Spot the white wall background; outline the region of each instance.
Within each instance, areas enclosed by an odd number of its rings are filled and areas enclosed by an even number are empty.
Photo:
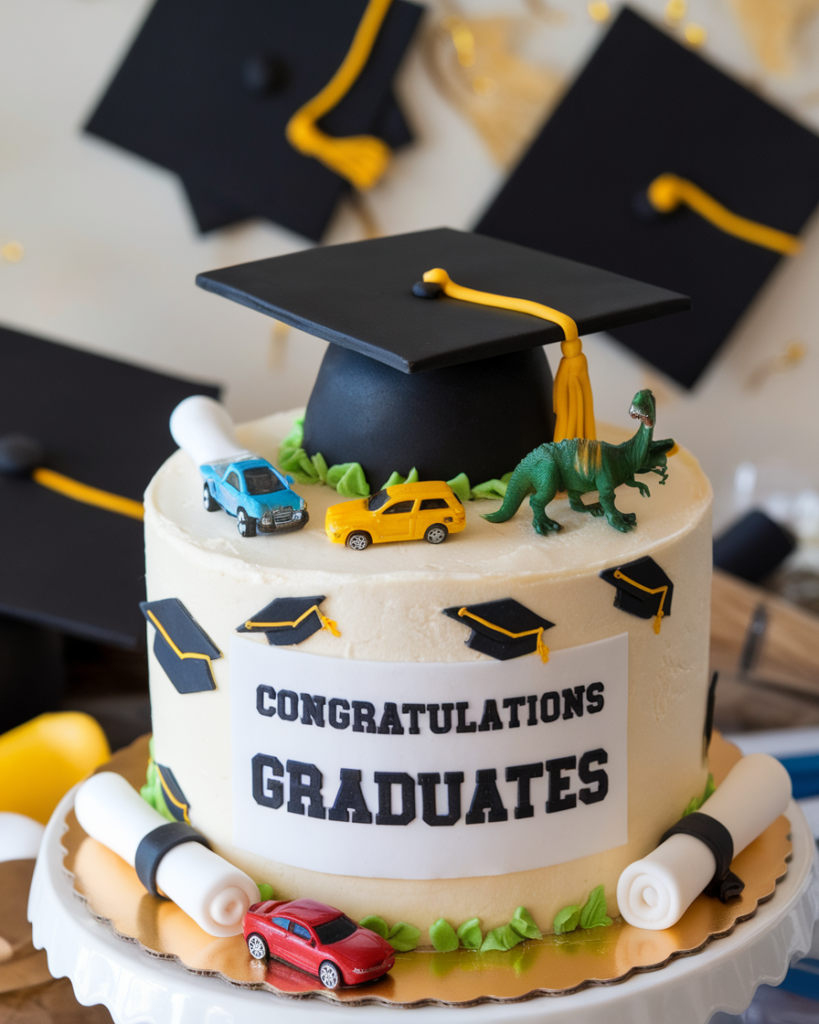
[[[23,244],[25,257],[16,264],[0,257],[0,323],[197,379],[223,383],[233,416],[244,420],[306,401],[325,343],[291,330],[285,342],[274,340],[271,320],[202,292],[192,282],[198,271],[301,249],[308,243],[282,229],[259,222],[199,237],[175,176],[80,131],[150,4],[150,0],[0,0],[0,247],[13,240]],[[675,437],[698,454],[717,489],[719,522],[730,514],[731,478],[740,461],[786,462],[802,473],[807,485],[819,490],[819,219],[813,219],[801,257],[781,267],[694,392],[683,392],[602,334],[587,343],[599,417],[625,424],[632,393],[648,383],[659,397],[659,434]],[[435,90],[417,45],[409,54],[398,80],[398,92],[417,135],[417,144],[399,154],[385,178],[367,200],[383,234],[443,225],[470,228],[503,180],[474,128]],[[796,42],[794,71],[778,76],[767,74],[746,42],[729,0],[689,0],[687,20],[704,25],[709,36],[702,52],[819,131],[819,15],[805,25]],[[524,56],[571,77],[604,28],[590,18],[585,0],[541,0],[541,5],[564,16],[553,20],[531,18],[521,29]],[[748,375],[796,338],[808,346],[807,356],[796,371],[771,377],[757,390],[748,389]],[[464,15],[527,15],[525,0],[459,0]],[[332,243],[364,237],[360,220],[349,207],[340,210],[326,240]],[[427,0],[426,31],[441,19],[442,0]],[[661,18],[665,0],[634,0],[636,8]]]

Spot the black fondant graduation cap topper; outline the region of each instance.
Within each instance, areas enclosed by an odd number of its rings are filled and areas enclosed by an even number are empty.
[[[464,472],[474,484],[508,473],[527,452],[552,437],[551,375],[541,345],[565,340],[560,325],[523,312],[456,299],[444,294],[429,302],[412,292],[427,271],[441,267],[460,285],[477,291],[532,300],[571,316],[581,334],[689,308],[687,297],[601,270],[483,236],[443,228],[311,250],[200,274],[198,285],[332,342],[325,356],[306,411],[303,446],[310,455],[320,452],[329,465],[359,461],[372,488],[380,486],[395,470],[405,476],[414,466],[423,480],[449,480]]]
[[[179,174],[202,231],[250,217],[267,218],[314,240],[320,239],[337,203],[353,182],[361,188],[373,183],[389,156],[389,148],[406,143],[410,134],[392,93],[391,82],[417,25],[422,7],[400,0],[320,0],[157,0],[124,60],[85,129]]]
[[[325,599],[324,595],[305,597],[277,598],[237,628],[237,632],[263,633],[269,644],[279,646],[300,644],[319,630],[326,629],[337,637],[341,635],[336,623],[325,616],[319,607]]]
[[[144,625],[137,606],[144,597],[144,532],[141,520],[142,495],[153,475],[176,448],[167,427],[171,411],[185,398],[198,392],[216,397],[219,389],[187,382],[88,352],[0,327],[0,362],[3,386],[0,421],[0,613],[48,627],[73,636],[133,648],[144,642]],[[112,505],[87,503],[89,497],[113,499]]]
[[[600,572],[601,578],[616,588],[614,605],[625,612],[643,619],[654,619],[654,631],[659,635],[663,618],[670,615],[674,585],[669,577],[653,558],[647,556],[637,560]]]
[[[543,639],[543,633],[555,624],[538,615],[514,599],[503,599],[465,606],[442,609],[443,613],[470,628],[472,632],[465,643],[472,649],[501,661],[537,652],[544,662],[548,661],[549,650]]]
[[[785,252],[795,251],[795,239],[819,201],[819,138],[626,7],[477,226],[480,232],[594,264],[689,294],[694,302],[692,315],[671,320],[662,327],[614,325],[609,329],[623,343],[683,385],[692,386]],[[570,158],[555,160],[555,153],[571,154]]]
[[[176,597],[150,602],[141,602],[140,607],[147,620],[155,629],[154,652],[160,664],[178,692],[184,694],[216,689],[211,661],[218,660],[223,655],[182,603]]]

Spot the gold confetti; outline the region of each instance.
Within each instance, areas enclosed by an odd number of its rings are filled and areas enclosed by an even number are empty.
[[[707,31],[703,26],[696,23],[689,23],[685,28],[683,34],[686,41],[691,47],[701,47],[707,40]]]
[[[5,260],[14,264],[19,263],[24,259],[25,251],[23,245],[17,241],[9,241],[0,248],[0,253]]]
[[[516,52],[517,39],[531,29],[531,19],[506,16],[468,19],[454,15],[443,19],[424,36],[424,55],[428,70],[436,87],[474,126],[497,163],[504,167],[511,166],[552,108],[561,91],[562,77],[549,69],[529,62]],[[462,55],[473,59],[469,66],[464,65]],[[460,50],[456,42],[455,29],[459,32]]]
[[[596,22],[604,22],[609,20],[611,13],[610,5],[604,0],[594,0],[589,3],[587,8],[589,16]]]
[[[783,351],[770,360],[766,361],[754,369],[747,379],[746,385],[749,390],[758,390],[766,380],[776,374],[789,372],[797,367],[804,360],[808,353],[808,346],[800,340],[792,340],[785,347]]]
[[[687,13],[687,3],[683,0],[668,0],[665,7],[665,17],[668,22],[675,25],[683,20]]]
[[[764,68],[770,72],[783,73],[793,69],[795,62],[795,45],[806,22],[819,11],[819,0],[730,0],[747,38]]]
[[[492,78],[488,76],[477,76],[472,81],[472,89],[477,95],[486,96],[493,95],[498,89],[498,83]]]

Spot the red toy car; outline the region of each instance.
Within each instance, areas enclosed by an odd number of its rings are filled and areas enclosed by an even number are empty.
[[[299,899],[292,901],[267,901],[252,905],[244,915],[243,932],[251,956],[261,961],[271,955],[317,977],[326,989],[336,989],[340,984],[355,985],[381,978],[394,966],[395,952],[390,944],[375,933],[357,925],[339,910],[310,899]]]

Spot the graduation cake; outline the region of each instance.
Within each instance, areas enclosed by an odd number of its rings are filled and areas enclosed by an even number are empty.
[[[242,536],[207,489],[207,467],[180,450],[158,472],[144,496],[154,756],[171,814],[202,832],[215,850],[283,899],[307,897],[338,906],[357,920],[373,915],[426,930],[442,917],[455,928],[476,917],[485,930],[506,924],[522,905],[545,934],[563,908],[581,904],[601,885],[609,916],[617,915],[616,883],[625,866],[646,855],[706,785],[711,488],[692,455],[652,439],[654,405],[649,391],[624,399],[622,425],[599,430],[606,445],[597,442],[579,335],[687,309],[685,296],[503,241],[442,229],[302,252],[200,275],[199,285],[331,341],[304,419],[293,433],[297,412],[279,413],[239,428],[240,458],[276,461],[284,450],[297,481],[276,470],[279,489],[294,488],[309,508],[309,524],[278,536]],[[468,501],[474,494],[536,493],[516,468],[534,447],[547,462],[558,448],[572,453],[544,532],[535,532],[528,506],[498,522],[496,501]],[[385,511],[368,551],[330,541],[323,528],[328,508],[355,494],[359,513]],[[413,533],[408,518],[455,522],[462,499],[467,521],[463,532]],[[397,493],[415,480],[442,482],[452,498]],[[555,426],[551,375],[542,346],[560,341],[564,358],[555,383]],[[581,500],[586,491],[599,491],[600,504]]]

